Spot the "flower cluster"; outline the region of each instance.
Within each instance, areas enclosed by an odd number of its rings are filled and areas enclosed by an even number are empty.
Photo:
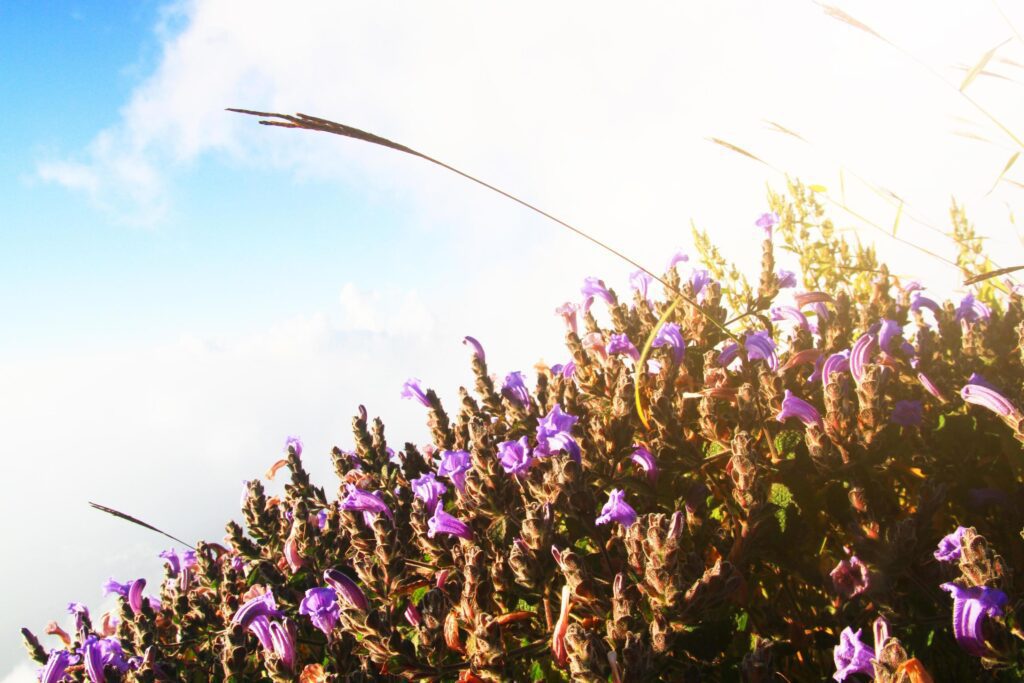
[[[383,423],[360,406],[352,422],[352,447],[329,452],[337,481],[329,490],[312,484],[302,459],[316,457],[294,436],[264,478],[287,471],[287,483],[246,482],[240,522],[228,522],[224,539],[161,553],[166,577],[156,591],[142,579],[104,585],[117,604],[98,617],[80,602],[69,605],[66,630],[54,621],[43,639],[26,629],[23,634],[42,681],[462,681],[835,680],[839,681],[1020,680],[1024,673],[1014,568],[1021,571],[1023,504],[1024,303],[1013,287],[980,289],[945,303],[870,262],[847,281],[832,278],[797,226],[819,214],[775,196],[750,230],[765,245],[759,288],[726,279],[716,253],[703,249],[704,268],[677,252],[660,281],[641,271],[630,276],[631,296],[621,297],[603,279],[586,278],[578,299],[556,309],[566,324],[567,357],[530,375],[514,369],[491,375],[483,341],[465,336],[473,374],[453,411],[418,380],[410,379],[400,393],[422,406],[432,443],[388,445]],[[801,257],[802,275],[776,268],[773,249],[780,240]]]

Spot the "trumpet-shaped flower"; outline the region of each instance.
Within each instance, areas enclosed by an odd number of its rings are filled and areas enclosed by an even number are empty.
[[[854,555],[849,558],[840,561],[830,574],[835,591],[846,598],[852,598],[863,593],[870,587],[871,577],[869,568]]]
[[[581,454],[579,446],[570,432],[578,420],[577,417],[563,412],[559,404],[555,404],[551,411],[544,417],[539,420],[537,430],[537,446],[535,450],[535,456],[549,456],[561,450],[565,450],[574,459],[580,462]]]
[[[284,616],[284,613],[277,608],[276,602],[272,592],[268,592],[251,599],[239,607],[232,619],[232,623],[241,625],[243,628],[247,628],[252,621],[258,617],[277,618]]]
[[[469,346],[473,349],[473,357],[482,363],[486,362],[486,358],[484,350],[480,342],[475,338],[471,336],[465,336],[463,340],[463,344]]]
[[[610,306],[614,305],[616,301],[614,296],[601,279],[594,277],[586,277],[581,292],[584,296],[583,311],[588,311],[595,297],[601,298]]]
[[[860,383],[866,366],[871,360],[875,351],[877,350],[877,343],[875,335],[869,333],[861,336],[854,344],[851,350],[849,361],[849,366],[850,372],[856,383]]]
[[[755,226],[762,229],[765,239],[772,239],[773,229],[779,222],[780,218],[776,212],[767,212],[762,214],[761,214],[755,222]]]
[[[689,256],[681,250],[677,250],[670,258],[665,268],[665,272],[670,272],[677,264],[682,262],[684,263],[689,261]]]
[[[961,397],[967,402],[984,407],[996,413],[1001,417],[1006,418],[1016,415],[1018,411],[1012,402],[1000,393],[988,387],[978,384],[966,384],[961,390]]]
[[[795,417],[809,427],[815,425],[820,425],[821,421],[821,417],[819,411],[809,403],[793,395],[791,391],[787,389],[783,399],[780,412],[776,416],[776,420],[780,422],[784,422],[791,417]]]
[[[342,597],[347,605],[357,610],[365,612],[369,608],[369,604],[365,595],[356,582],[347,575],[336,568],[331,568],[324,571],[323,577],[325,581],[336,593],[336,595]]]
[[[403,384],[401,395],[402,398],[418,400],[424,407],[430,407],[430,402],[425,392],[422,388],[420,379],[411,378]]]
[[[831,380],[831,375],[836,372],[844,372],[849,371],[849,350],[844,350],[839,352],[832,354],[825,360],[822,366],[821,378],[823,386],[827,386]]]
[[[285,449],[286,453],[292,450],[294,450],[296,457],[301,457],[303,450],[303,445],[301,439],[296,436],[289,436],[286,438]]]
[[[454,483],[457,489],[461,492],[465,490],[466,473],[472,468],[471,457],[469,452],[462,450],[452,451],[448,450],[441,451],[441,459],[438,465],[437,472],[438,476],[446,476]]]
[[[892,341],[901,335],[902,331],[899,325],[895,321],[888,319],[883,319],[880,324],[877,339],[880,349],[885,352],[889,351]]]
[[[609,356],[621,354],[627,355],[635,361],[639,359],[640,354],[635,345],[631,342],[626,334],[612,334],[605,350]]]
[[[65,677],[65,673],[71,662],[71,655],[65,650],[57,650],[55,649],[50,652],[47,663],[41,671],[39,679],[41,683],[57,683]]]
[[[652,453],[646,447],[638,445],[634,445],[634,450],[629,458],[638,465],[646,474],[649,480],[653,481],[658,477],[658,470],[657,463]]]
[[[665,323],[659,329],[651,345],[654,348],[666,347],[671,349],[673,359],[677,364],[681,362],[685,353],[686,344],[681,334],[679,325],[675,323]]]
[[[963,534],[966,530],[964,526],[959,526],[955,530],[941,539],[936,550],[934,552],[934,557],[939,561],[945,563],[950,563],[959,562],[961,557],[962,539]]]
[[[601,513],[596,519],[596,524],[601,525],[614,521],[625,527],[631,526],[637,519],[637,513],[629,504],[625,502],[625,493],[619,489],[612,489],[609,494],[609,499],[602,508]]]
[[[953,627],[955,639],[962,649],[974,656],[984,657],[991,651],[984,637],[983,626],[986,617],[1002,616],[1004,607],[1008,601],[1008,596],[1001,590],[985,586],[964,587],[954,583],[944,583],[939,587],[950,593],[954,601],[953,610]]]
[[[765,360],[768,364],[770,369],[774,371],[778,369],[778,360],[775,342],[767,331],[758,331],[747,335],[744,342],[747,352],[747,356],[750,360],[759,359]]]
[[[775,306],[770,311],[771,320],[776,322],[787,321],[793,322],[799,327],[805,329],[809,329],[809,324],[805,315],[795,307],[791,306]]]
[[[797,285],[797,277],[795,272],[783,269],[779,269],[776,274],[776,279],[777,285],[780,289],[795,288]]]
[[[649,300],[649,288],[653,281],[653,279],[649,274],[642,270],[637,270],[630,274],[629,278],[629,282],[632,288],[640,293],[642,299]]]
[[[862,630],[858,629],[855,633],[850,627],[846,627],[840,634],[840,643],[835,647],[833,652],[836,671],[833,677],[837,681],[842,682],[852,675],[857,674],[874,675],[874,670],[871,661],[873,652],[860,639]]]
[[[444,511],[443,505],[439,503],[436,507],[433,515],[428,521],[428,535],[431,539],[439,533],[447,534],[460,537],[466,540],[473,540],[473,535],[471,529],[463,522],[455,517]]]
[[[529,406],[530,400],[530,395],[525,383],[522,372],[515,371],[508,374],[506,377],[501,390],[501,394],[509,400],[525,408]]]
[[[346,484],[346,497],[339,501],[340,509],[348,511],[356,511],[364,513],[364,520],[368,525],[372,524],[375,515],[381,513],[393,521],[394,519],[393,513],[377,492],[372,493],[358,488],[353,484]]]
[[[313,624],[325,634],[330,634],[339,619],[340,613],[335,590],[329,587],[315,587],[305,591],[305,596],[299,607],[299,614],[308,616]]]
[[[571,302],[567,302],[555,309],[555,313],[561,316],[567,327],[573,334],[578,334],[577,312],[579,308],[577,304]]]
[[[971,294],[967,294],[961,301],[956,311],[955,316],[957,321],[972,323],[981,320],[987,320],[991,315],[991,309],[986,305],[977,299]]]
[[[428,472],[420,477],[411,481],[411,487],[416,497],[420,499],[428,510],[433,509],[440,497],[447,491],[447,487],[444,483],[437,480],[434,472]]]
[[[498,444],[498,451],[497,455],[501,465],[505,472],[509,474],[519,474],[528,470],[532,464],[534,460],[530,451],[527,437],[523,436],[517,441],[505,441]]]

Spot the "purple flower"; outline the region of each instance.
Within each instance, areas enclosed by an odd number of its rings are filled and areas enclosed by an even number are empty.
[[[818,323],[829,320],[831,315],[825,303],[821,302],[812,302],[809,307],[814,311]]]
[[[303,446],[301,439],[296,436],[289,436],[286,438],[285,449],[286,453],[293,449],[297,458],[302,456]]]
[[[920,401],[906,400],[896,401],[891,416],[891,422],[905,427],[916,426],[922,422],[923,418],[923,406]]]
[[[318,511],[316,515],[316,522],[318,529],[322,530],[326,527],[329,515],[329,510],[325,508]]]
[[[458,491],[462,492],[465,488],[466,473],[472,468],[471,457],[469,452],[462,450],[453,451],[445,450],[441,452],[441,459],[438,465],[437,472],[438,476],[446,476],[454,483]]]
[[[987,320],[991,314],[991,309],[986,305],[978,300],[971,294],[967,294],[961,301],[956,311],[955,316],[957,321],[972,323],[981,320]]]
[[[902,291],[909,294],[913,292],[918,291],[925,289],[925,288],[918,280],[912,280],[902,287]]]
[[[408,623],[415,628],[419,628],[423,623],[422,616],[416,605],[410,602],[404,611],[403,615]]]
[[[882,351],[888,352],[891,344],[893,340],[901,335],[902,331],[898,324],[894,321],[889,319],[883,319],[880,325],[878,333],[878,342],[879,346]]]
[[[421,381],[415,378],[411,378],[403,384],[401,395],[402,398],[410,399],[414,399],[420,402],[424,407],[430,407],[430,402],[421,386]]]
[[[439,533],[453,535],[470,541],[474,538],[472,532],[468,526],[460,520],[444,511],[442,503],[438,503],[436,507],[433,515],[428,521],[428,535],[431,539]]]
[[[586,277],[581,292],[584,296],[583,311],[588,311],[593,302],[595,296],[604,300],[610,307],[616,303],[615,297],[606,287],[603,280],[595,277]]]
[[[684,356],[686,345],[680,331],[679,325],[675,323],[664,323],[658,331],[651,345],[654,348],[669,347],[672,352],[673,359],[677,364],[681,362]]]
[[[517,441],[505,441],[498,444],[498,457],[501,465],[506,473],[517,475],[528,470],[533,462],[533,458],[529,446],[527,437],[523,436]]]
[[[771,239],[772,237],[773,228],[778,224],[780,219],[778,214],[775,212],[768,212],[760,215],[755,222],[755,226],[763,230],[765,239]]]
[[[690,257],[681,250],[677,250],[669,260],[665,268],[666,272],[670,272],[679,262],[688,262]]]
[[[793,395],[791,391],[787,389],[782,402],[780,411],[776,416],[776,420],[780,422],[784,422],[791,417],[795,417],[809,427],[815,425],[820,425],[821,421],[821,416],[817,409],[809,403]]]
[[[142,607],[143,591],[146,585],[146,579],[140,578],[131,583],[128,593],[128,601],[133,613],[137,615],[141,613]]]
[[[273,643],[270,631],[270,620],[264,616],[260,616],[253,619],[249,625],[248,630],[253,633],[265,650],[271,652],[273,651]]]
[[[941,401],[945,400],[941,392],[935,384],[923,373],[918,373],[917,376],[923,387],[934,397]]]
[[[653,279],[649,274],[642,270],[636,270],[629,277],[629,283],[634,290],[639,291],[643,299],[649,300],[648,292]]]
[[[953,610],[953,628],[956,641],[965,651],[974,656],[983,657],[989,654],[990,650],[984,636],[983,629],[984,617],[1003,616],[1003,607],[1008,601],[1008,596],[1001,590],[985,586],[964,587],[954,583],[944,583],[939,587],[951,593],[954,601]]]
[[[844,350],[839,352],[832,354],[823,362],[821,375],[822,383],[826,387],[831,380],[832,373],[849,371],[849,350]]]
[[[114,594],[119,595],[123,597],[127,597],[131,586],[131,582],[120,583],[109,577],[102,587],[104,596]]]
[[[579,418],[562,412],[560,405],[556,404],[548,414],[539,420],[537,431],[537,447],[534,455],[541,456],[549,456],[560,450],[565,450],[578,463],[581,459],[581,454],[579,446],[572,436],[570,431]]]
[[[964,401],[984,407],[996,413],[1005,419],[1017,414],[1017,409],[1006,397],[993,389],[979,384],[966,384],[961,390],[960,394]]]
[[[471,336],[466,336],[463,340],[463,344],[473,347],[473,356],[482,363],[484,363],[486,359],[484,349],[478,340]]]
[[[523,376],[520,371],[514,371],[507,375],[501,390],[501,394],[509,400],[525,408],[529,406],[530,402],[530,394],[525,384]]]
[[[994,391],[998,391],[998,389],[984,377],[975,371],[968,379],[966,383],[969,384],[981,386],[990,389]]]
[[[747,335],[744,342],[747,351],[747,355],[750,360],[761,359],[765,360],[773,372],[778,369],[778,360],[775,343],[767,331],[758,331]]]
[[[330,634],[339,619],[340,613],[335,590],[329,587],[314,587],[306,591],[305,596],[299,607],[299,614],[309,616],[313,625],[318,628],[325,634]]]
[[[411,481],[411,487],[415,496],[422,501],[427,509],[433,509],[439,499],[447,490],[447,486],[443,483],[437,480],[433,472],[428,472],[422,476]]]
[[[129,664],[124,658],[120,641],[115,637],[100,639],[93,635],[89,635],[82,644],[83,663],[87,674],[92,683],[106,683],[105,668],[109,666],[124,674],[129,668]]]
[[[637,519],[637,513],[629,504],[625,502],[625,493],[619,489],[612,489],[609,494],[609,499],[606,504],[602,507],[601,513],[596,519],[596,524],[601,525],[614,521],[627,528],[633,524]]]
[[[578,333],[577,315],[578,307],[575,303],[567,302],[554,310],[557,314],[561,315],[569,330],[574,334]]]
[[[284,613],[277,608],[273,593],[269,591],[262,595],[254,597],[239,607],[232,619],[232,624],[240,624],[243,628],[247,628],[252,621],[258,617],[277,618],[284,616]]]
[[[635,345],[631,342],[626,334],[612,334],[605,350],[609,356],[619,354],[626,354],[635,361],[639,359],[640,354]]]
[[[190,569],[195,567],[197,563],[195,551],[191,550],[178,551],[174,548],[160,552],[159,556],[165,560],[169,568],[169,573],[171,577],[176,577],[184,569]]]
[[[730,342],[725,345],[720,352],[717,360],[718,364],[724,367],[728,366],[737,358],[739,351],[739,347],[736,343]]]
[[[40,675],[39,679],[41,683],[56,683],[64,678],[66,670],[70,663],[70,654],[65,650],[55,650],[50,651],[48,660]]]
[[[283,623],[274,621],[269,624],[269,630],[272,646],[272,652],[277,654],[283,666],[289,671],[293,671],[295,666],[297,629],[293,621],[286,618]]]
[[[959,562],[961,556],[962,538],[963,534],[966,530],[964,526],[959,526],[955,530],[941,539],[936,550],[934,552],[934,557],[939,561],[945,563],[950,563]]]
[[[875,334],[864,334],[855,342],[850,353],[849,364],[850,372],[857,384],[859,384],[864,373],[865,366],[869,363],[877,347]]]
[[[654,481],[658,475],[658,469],[656,461],[652,453],[646,447],[639,445],[634,445],[634,450],[630,457],[630,459],[641,467],[647,475],[649,480]]]
[[[850,627],[846,627],[840,634],[840,643],[833,650],[834,660],[836,671],[833,677],[837,681],[841,682],[853,674],[864,674],[873,677],[874,673],[873,665],[871,664],[872,652],[860,639],[862,632],[859,628],[855,633]]]
[[[365,612],[369,607],[369,603],[365,595],[356,582],[344,573],[337,569],[332,568],[324,571],[323,577],[326,583],[354,609]]]
[[[574,374],[576,369],[576,365],[574,361],[570,360],[564,366],[561,373],[563,377],[568,378],[572,378]]]
[[[702,298],[700,296],[704,290],[705,286],[710,282],[711,278],[710,273],[705,269],[694,269],[691,274],[690,281],[693,291],[695,297]]]
[[[75,627],[76,632],[80,632],[84,625],[84,621],[89,618],[89,611],[87,606],[78,602],[69,602],[67,608],[67,612],[75,617],[76,626]]]
[[[777,285],[780,289],[793,288],[797,287],[797,278],[795,272],[783,269],[779,269],[776,274]]]
[[[855,555],[840,561],[830,574],[836,592],[848,599],[864,593],[870,586],[870,573],[867,567]]]
[[[364,512],[364,520],[368,525],[372,524],[373,516],[380,513],[385,514],[390,520],[394,520],[393,513],[376,491],[372,493],[358,488],[353,484],[346,484],[346,497],[339,501],[341,510]]]
[[[919,294],[914,297],[910,303],[910,310],[913,312],[919,312],[921,308],[926,308],[932,311],[934,315],[938,316],[942,308],[931,298]]]
[[[788,320],[794,323],[804,329],[809,329],[808,321],[804,314],[794,307],[790,306],[777,306],[770,309],[771,321],[779,321]]]
[[[333,568],[324,570],[324,581],[334,590],[336,594],[344,598],[346,603],[350,606],[361,611],[366,611],[370,608],[370,604],[365,593],[360,589],[358,584],[348,578],[348,575],[342,571]]]

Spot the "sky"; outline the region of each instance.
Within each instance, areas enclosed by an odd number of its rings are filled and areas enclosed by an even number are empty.
[[[578,298],[583,277],[597,275],[624,292],[631,267],[515,204],[420,160],[349,139],[261,127],[225,107],[309,113],[361,127],[428,153],[533,202],[659,271],[674,250],[690,247],[690,224],[709,230],[731,259],[752,266],[759,245],[753,222],[765,208],[766,189],[783,187],[785,176],[709,142],[712,136],[736,143],[836,198],[842,168],[846,200],[882,231],[833,208],[835,220],[859,239],[875,241],[896,272],[917,276],[939,293],[957,291],[956,272],[887,236],[897,210],[851,178],[857,173],[907,200],[898,235],[951,257],[951,243],[911,217],[945,229],[951,196],[962,201],[1004,266],[1024,258],[1013,216],[1022,189],[996,179],[1016,147],[956,90],[969,67],[1004,40],[989,68],[966,92],[1008,122],[1021,107],[1024,14],[993,2],[857,0],[841,6],[901,49],[831,18],[813,2],[607,3],[282,3],[203,0],[176,3],[12,2],[0,8],[0,320],[0,479],[0,541],[8,551],[0,576],[13,591],[0,618],[0,682],[32,679],[16,630],[25,625],[39,632],[73,600],[105,609],[99,585],[108,577],[159,580],[165,539],[89,509],[90,500],[129,512],[182,538],[218,541],[236,510],[243,480],[259,476],[281,453],[286,435],[301,435],[314,479],[332,488],[328,452],[351,445],[350,421],[360,403],[384,418],[393,444],[428,441],[421,408],[398,397],[403,380],[416,376],[450,402],[471,377],[463,335],[480,338],[496,375],[565,360],[557,305]],[[768,120],[800,133],[810,145],[770,130]]]

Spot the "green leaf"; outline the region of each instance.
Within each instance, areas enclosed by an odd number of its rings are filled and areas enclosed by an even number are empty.
[[[748,613],[744,611],[740,611],[734,615],[734,618],[736,626],[736,630],[741,632],[746,631],[748,623],[749,617]]]
[[[416,605],[418,605],[429,590],[429,586],[421,586],[413,591],[411,598],[412,602]]]
[[[775,445],[778,452],[783,455],[794,454],[797,449],[804,439],[803,435],[800,431],[794,430],[783,430],[775,437]]]
[[[794,500],[791,490],[785,485],[777,482],[772,484],[768,498],[769,502],[778,507],[774,514],[780,526],[780,530],[784,533],[787,527],[787,509],[794,505]]]

